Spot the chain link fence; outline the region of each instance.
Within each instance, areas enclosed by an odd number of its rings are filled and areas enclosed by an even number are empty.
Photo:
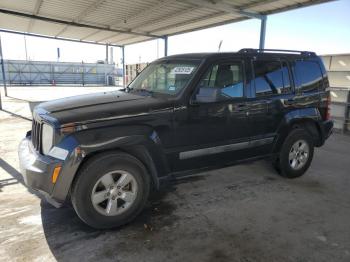
[[[4,60],[5,81],[8,86],[39,85],[82,85],[80,86],[89,85],[116,85],[116,81],[120,73],[113,64],[86,63],[62,62],[47,62],[37,61],[15,60]],[[0,73],[0,83],[3,83],[3,77]]]

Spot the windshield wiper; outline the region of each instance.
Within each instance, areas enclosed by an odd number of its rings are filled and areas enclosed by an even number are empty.
[[[141,89],[137,89],[129,88],[129,90],[135,92],[135,93],[138,92],[145,92],[151,94],[155,93],[154,92],[150,90],[142,88]]]

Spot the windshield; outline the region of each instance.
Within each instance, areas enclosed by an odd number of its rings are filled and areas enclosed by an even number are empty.
[[[189,61],[184,62],[174,61],[161,61],[163,62],[155,63],[151,64],[141,72],[139,76],[130,84],[128,89],[132,92],[160,93],[162,94],[175,95],[177,94],[186,86],[196,70],[200,62],[187,62]]]

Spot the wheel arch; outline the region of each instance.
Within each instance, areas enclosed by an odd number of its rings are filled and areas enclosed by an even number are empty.
[[[277,132],[277,138],[274,144],[273,149],[273,153],[279,152],[283,143],[283,142],[290,132],[292,130],[297,128],[301,128],[305,129],[312,138],[315,146],[319,146],[322,145],[322,136],[320,124],[320,116],[317,109],[315,108],[312,110],[308,109],[302,110],[298,110],[286,115],[283,120]]]
[[[73,163],[67,163],[71,166],[68,173],[61,174],[60,176],[64,175],[64,179],[56,183],[53,194],[55,198],[62,202],[69,196],[74,182],[76,179],[78,174],[85,164],[89,162],[93,158],[103,153],[117,151],[126,153],[138,159],[145,167],[147,172],[150,177],[152,188],[158,190],[160,186],[160,177],[169,173],[169,168],[163,152],[161,142],[154,130],[151,135],[135,134],[113,137],[101,136],[100,135],[98,141],[91,132],[86,133],[83,135],[75,134],[74,137],[78,145],[74,150],[75,155],[79,150],[79,156],[75,156]]]
[[[79,166],[77,171],[74,176],[71,186],[77,175],[84,165],[91,161],[91,159],[95,158],[102,154],[110,152],[122,152],[130,155],[134,157],[140,161],[145,167],[147,172],[151,179],[152,187],[158,191],[160,185],[159,178],[162,174],[162,168],[156,165],[155,162],[161,160],[150,152],[153,152],[146,145],[142,144],[137,144],[133,145],[117,145],[113,147],[106,149],[90,150],[82,160]]]

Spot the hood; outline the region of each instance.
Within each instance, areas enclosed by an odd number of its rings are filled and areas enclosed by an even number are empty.
[[[104,92],[81,95],[64,98],[59,99],[41,103],[39,107],[43,108],[49,113],[56,113],[68,110],[72,110],[91,106],[102,105],[119,102],[131,101],[138,100],[146,98],[144,97],[118,91],[112,91],[110,92]]]
[[[166,99],[137,95],[131,93],[127,93],[119,91],[114,91],[110,92],[105,92],[69,97],[42,103],[37,106],[35,113],[40,115],[45,118],[51,117],[57,120],[60,125],[69,123],[84,124],[94,122],[105,121],[118,118],[128,118],[141,115],[148,115],[155,111],[173,108],[172,107],[172,103]]]

